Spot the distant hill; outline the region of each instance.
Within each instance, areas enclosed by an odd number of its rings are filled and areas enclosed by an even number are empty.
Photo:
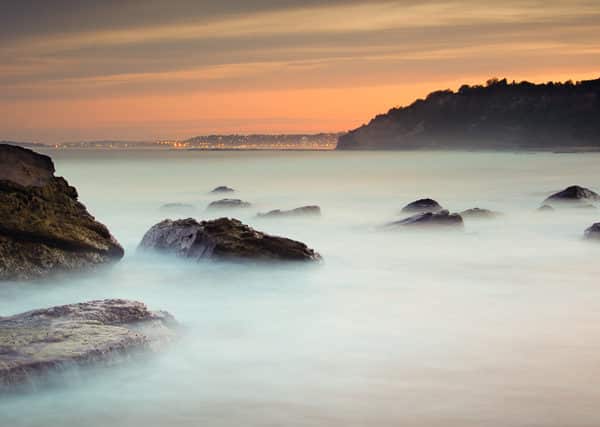
[[[535,84],[528,82],[508,83],[506,79],[490,79],[486,85],[469,86],[465,84],[456,92],[450,90],[436,91],[406,107],[394,108],[387,113],[377,116],[367,124],[340,136],[337,146],[338,150],[419,149],[522,149],[555,150],[585,149],[600,150],[600,79],[577,82]]]

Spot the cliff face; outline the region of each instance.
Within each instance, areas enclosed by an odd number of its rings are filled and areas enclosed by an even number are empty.
[[[76,189],[70,186],[63,178],[54,176],[54,165],[50,158],[27,149],[8,145],[0,145],[0,280],[15,279],[31,279],[45,276],[53,272],[85,269],[120,259],[123,255],[123,250],[104,225],[96,221],[79,201]]]
[[[514,83],[496,79],[488,81],[486,86],[463,86],[456,92],[448,90],[431,93],[426,99],[417,101],[407,107],[391,109],[388,113],[375,117],[370,123],[341,136],[338,141],[337,149],[345,150],[392,149],[515,149],[600,148],[600,79],[573,83],[552,83],[536,85],[528,82]]]

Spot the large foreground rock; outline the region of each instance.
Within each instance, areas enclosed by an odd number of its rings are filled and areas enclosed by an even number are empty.
[[[255,230],[236,219],[222,218],[214,220],[198,222],[193,218],[174,221],[165,220],[153,226],[144,236],[140,244],[140,249],[149,249],[172,253],[178,256],[198,260],[206,258],[227,259],[301,261],[320,260],[320,255],[301,242],[282,237],[274,236]]]
[[[458,214],[450,214],[446,209],[438,213],[428,212],[414,215],[405,219],[387,224],[385,228],[419,227],[429,227],[433,226],[455,228],[462,228],[464,224],[462,217]]]
[[[54,166],[50,157],[36,153],[30,150],[10,145],[0,145],[0,280],[37,278],[59,271],[81,270],[118,260],[123,256],[123,250],[104,225],[98,222],[79,201],[76,189],[70,186],[64,178],[54,176]]]
[[[0,387],[21,384],[54,369],[74,364],[86,365],[96,362],[115,360],[113,356],[121,356],[136,350],[154,350],[175,336],[175,321],[167,312],[152,312],[141,302],[114,299],[73,304],[31,311],[9,317],[0,318]]]
[[[289,210],[279,210],[281,209],[274,210],[264,213],[260,213],[256,216],[263,218],[274,218],[287,217],[310,216],[321,216],[321,210],[319,206],[313,205],[308,206],[304,206]]]
[[[585,230],[584,236],[586,239],[599,241],[600,243],[600,223],[596,223],[592,225],[592,226]]]
[[[600,202],[600,195],[589,189],[575,185],[567,188],[548,197],[543,203],[545,205],[552,205],[550,206],[562,205],[589,206],[589,202]]]
[[[438,212],[443,210],[443,208],[438,202],[434,200],[429,198],[420,199],[410,203],[403,207],[402,212],[409,213],[417,213],[434,212]]]

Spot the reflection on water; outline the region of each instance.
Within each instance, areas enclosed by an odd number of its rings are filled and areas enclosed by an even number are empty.
[[[186,328],[182,340],[163,353],[110,368],[68,371],[60,376],[59,384],[28,394],[0,398],[1,426],[280,426],[363,426],[368,425],[445,426],[600,426],[600,413],[595,409],[600,398],[600,337],[599,246],[580,241],[584,228],[600,220],[600,211],[581,210],[534,213],[546,194],[575,183],[600,190],[599,155],[456,153],[350,153],[54,152],[58,172],[79,189],[81,199],[98,219],[107,224],[128,251],[124,260],[110,270],[42,283],[11,283],[0,286],[0,313],[7,315],[34,308],[99,298],[118,297],[143,300],[154,309],[169,309]],[[192,264],[169,258],[138,254],[134,251],[145,230],[164,217],[159,206],[171,202],[195,204],[200,219],[216,215],[203,210],[216,197],[208,192],[219,184],[240,189],[236,196],[255,204],[235,215],[261,230],[303,240],[326,258],[321,265],[278,265],[273,267],[216,263]],[[376,226],[397,218],[403,204],[427,195],[454,211],[478,206],[506,213],[497,220],[467,222],[464,233],[381,232]],[[256,219],[256,212],[319,203],[323,218]]]

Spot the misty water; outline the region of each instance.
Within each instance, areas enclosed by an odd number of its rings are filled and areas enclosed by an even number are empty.
[[[0,426],[5,427],[40,426],[400,426],[600,426],[600,281],[600,245],[582,241],[583,230],[600,219],[600,211],[580,208],[540,214],[536,209],[547,195],[575,183],[600,191],[600,154],[413,152],[306,152],[52,151],[58,173],[78,188],[81,200],[100,221],[106,224],[126,249],[125,259],[107,270],[35,283],[7,283],[0,285],[0,315],[15,314],[30,309],[103,298],[133,298],[172,313],[182,325],[182,338],[160,353],[133,359],[112,367],[66,370],[52,383],[24,393],[0,396]],[[219,216],[204,209],[216,197],[208,192],[219,184],[239,189],[235,196],[253,203],[253,208],[228,213],[260,230],[304,241],[323,255],[324,262],[317,265],[264,265],[184,262],[170,257],[135,253],[144,231],[166,216],[158,207],[173,202],[194,204],[199,220]],[[466,221],[464,232],[380,231],[377,226],[404,217],[398,213],[404,204],[427,195],[453,211],[480,206],[505,213],[498,220]],[[322,218],[257,219],[256,212],[318,203],[323,211]]]

